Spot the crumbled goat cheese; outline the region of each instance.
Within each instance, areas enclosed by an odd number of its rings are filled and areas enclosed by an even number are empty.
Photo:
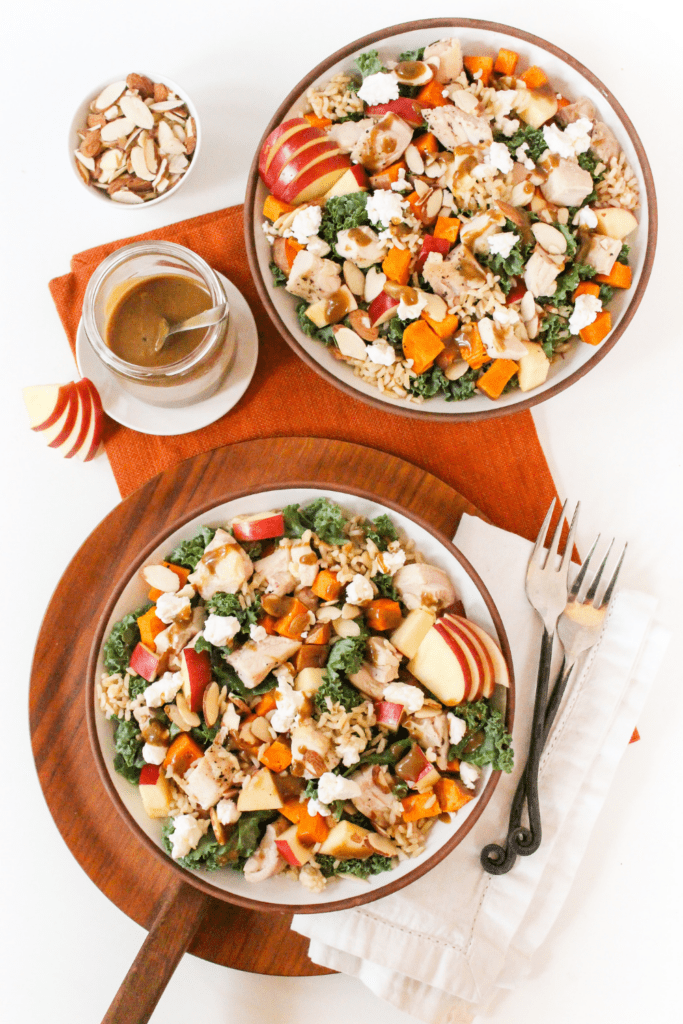
[[[195,848],[208,829],[209,820],[199,820],[190,814],[181,814],[174,819],[174,830],[170,836],[172,847],[172,858],[177,860],[186,856]]]
[[[511,326],[518,322],[520,318],[518,313],[514,309],[500,305],[495,305],[492,316],[494,321],[502,326]]]
[[[156,745],[145,743],[142,750],[142,756],[147,764],[161,765],[165,757],[168,748],[164,746]]]
[[[416,295],[416,301],[413,303],[406,303],[402,293],[397,311],[397,316],[402,320],[419,318],[421,312],[426,306],[429,300],[426,292],[417,290]]]
[[[365,577],[358,573],[353,576],[352,581],[347,585],[346,592],[346,601],[351,604],[360,605],[364,602],[372,600],[374,593],[370,581]]]
[[[154,708],[159,707],[165,703],[172,701],[182,686],[182,677],[180,672],[165,672],[159,680],[149,686],[144,690],[143,697],[148,707]]]
[[[364,79],[361,87],[358,91],[358,96],[369,106],[386,103],[399,98],[399,80],[394,72],[385,73],[380,72],[369,76]]]
[[[330,772],[326,772],[319,778],[318,791],[318,799],[323,803],[329,805],[332,801],[341,799],[342,800],[351,799],[361,794],[361,788],[355,781],[343,777]]]
[[[412,185],[406,178],[404,168],[399,168],[397,180],[391,183],[391,190],[397,192],[401,192],[409,190],[412,190]]]
[[[156,615],[163,623],[167,624],[171,623],[188,612],[190,608],[190,601],[188,597],[179,597],[175,594],[165,593],[160,595],[156,603]]]
[[[390,684],[384,689],[383,699],[389,702],[402,705],[405,709],[406,713],[411,714],[421,709],[423,705],[425,696],[423,691],[418,687],[405,683],[395,682]]]
[[[240,816],[241,812],[237,808],[235,801],[228,799],[221,799],[215,807],[217,817],[220,823],[224,825],[234,824]]]
[[[583,294],[577,297],[573,311],[568,322],[568,326],[571,334],[578,334],[580,330],[594,322],[598,314],[602,309],[602,302],[598,297],[588,294]]]
[[[206,620],[203,631],[204,638],[210,643],[219,647],[224,647],[240,630],[240,623],[236,616],[223,616],[211,613]]]
[[[447,717],[449,728],[449,740],[451,745],[458,745],[462,740],[467,730],[466,723],[464,719],[457,716],[451,712],[447,712]]]
[[[527,169],[533,171],[536,166],[534,162],[528,155],[528,143],[525,142],[515,150],[515,160],[520,163]]]
[[[473,790],[476,782],[480,775],[479,769],[467,762],[462,762],[461,760],[459,771],[461,780],[466,787]]]
[[[378,341],[366,347],[366,355],[369,360],[374,363],[388,366],[393,364],[396,359],[396,353],[393,347],[387,342]]]
[[[266,629],[261,625],[251,624],[249,629],[250,639],[255,642],[263,641],[268,635]]]
[[[586,118],[579,118],[578,120],[569,124],[563,131],[555,125],[543,126],[543,135],[550,152],[558,155],[563,158],[570,159],[588,150],[591,144],[590,133],[592,129],[592,122]]]
[[[388,189],[378,189],[372,194],[368,196],[366,208],[369,220],[374,223],[380,223],[385,227],[389,228],[393,221],[401,222],[406,202],[400,196]]]
[[[322,209],[318,206],[309,206],[297,212],[291,224],[290,229],[293,236],[299,244],[306,245],[311,236],[317,236],[321,224],[322,216]]]
[[[331,250],[330,245],[324,240],[317,235],[316,235],[308,239],[306,246],[307,250],[315,255],[322,257],[326,256]]]
[[[587,118],[580,118],[573,122],[569,123],[564,130],[564,134],[565,138],[571,141],[575,154],[578,155],[589,150],[591,143],[591,133],[593,128],[593,124],[591,120]]]
[[[406,552],[401,549],[395,552],[388,551],[381,553],[380,558],[383,564],[386,574],[393,576],[405,563],[406,557]]]
[[[307,806],[307,812],[312,817],[319,813],[323,817],[328,817],[331,813],[330,808],[317,799],[309,799]]]
[[[345,767],[350,767],[355,764],[360,760],[360,751],[357,743],[361,744],[363,750],[367,742],[365,739],[356,738],[356,742],[351,741],[345,744],[339,744],[336,748],[336,753],[342,758],[342,762]]]
[[[291,686],[294,678],[291,666],[287,663],[277,666],[272,671],[272,672],[281,688],[288,685]]]
[[[513,169],[514,163],[507,146],[503,143],[492,142],[489,146],[485,156],[485,162],[491,165],[504,174],[506,174]]]
[[[516,119],[509,119],[505,117],[502,117],[498,126],[506,138],[512,137],[519,128],[521,123]]]
[[[239,729],[241,721],[240,717],[235,707],[232,703],[229,703],[221,719],[221,727],[229,732],[237,731]]]
[[[271,727],[278,733],[285,733],[290,731],[294,724],[305,696],[303,692],[295,691],[289,683],[283,677],[278,684],[278,696],[276,702],[276,709],[270,720]]]
[[[579,209],[572,221],[573,226],[584,226],[590,229],[594,229],[598,225],[598,220],[596,214],[590,207],[586,206]]]
[[[490,235],[488,239],[489,251],[492,254],[501,256],[506,259],[510,254],[519,237],[516,233],[508,231],[506,232],[498,232]]]

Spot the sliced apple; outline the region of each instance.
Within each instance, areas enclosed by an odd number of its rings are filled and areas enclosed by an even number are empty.
[[[61,385],[41,385],[25,387],[23,391],[23,399],[29,414],[30,428],[36,431],[41,431],[54,426],[66,410],[70,398],[75,390],[75,382],[71,382]]]
[[[141,769],[139,783],[139,790],[144,809],[149,817],[154,819],[168,817],[171,801],[171,786],[160,766],[146,763]]]
[[[381,291],[370,304],[368,310],[370,321],[372,327],[378,327],[396,315],[398,311],[399,299],[391,296],[386,291]]]
[[[409,659],[414,657],[421,643],[428,631],[433,625],[435,621],[435,615],[422,607],[410,611],[404,620],[391,635],[390,640],[393,646]]]
[[[463,620],[472,631],[476,633],[482,643],[488,651],[494,670],[494,685],[499,685],[509,688],[510,682],[509,672],[506,661],[499,647],[496,643],[483,628],[470,620]],[[490,693],[484,693],[484,696],[489,697],[492,695],[493,689]]]
[[[311,694],[317,691],[322,684],[324,679],[325,672],[324,668],[314,667],[304,667],[297,675],[294,682],[294,689],[307,694]]]
[[[168,661],[168,653],[158,654],[153,651],[141,642],[139,642],[134,649],[132,653],[129,665],[130,670],[151,683],[156,679],[158,674],[163,671]]]
[[[437,629],[435,625],[428,630],[415,655],[408,664],[408,670],[436,696],[444,705],[453,706],[464,701],[471,688],[471,681],[468,663],[463,653],[457,654],[445,638]]]
[[[248,779],[244,783],[237,800],[237,810],[242,811],[281,809],[283,805],[283,801],[279,793],[273,777],[268,768],[262,768]]]
[[[297,825],[294,824],[280,835],[275,841],[276,846],[282,857],[292,866],[299,867],[308,862],[314,854],[312,848],[307,847],[297,838]]]
[[[345,171],[339,179],[325,195],[324,200],[337,196],[347,195],[359,191],[366,191],[369,187],[369,183],[366,171],[360,164],[358,164]]]
[[[332,295],[311,304],[306,311],[306,316],[318,327],[323,327],[341,321],[348,313],[358,309],[357,301],[348,287],[343,284],[339,290]]]
[[[329,139],[316,140],[311,147],[305,148],[291,157],[288,161],[284,163],[276,179],[271,177],[270,182],[271,191],[276,195],[287,187],[308,170],[315,167],[319,163],[329,158],[340,155],[342,151]]]
[[[186,647],[180,653],[180,668],[183,685],[182,689],[190,710],[195,713],[201,709],[204,691],[211,681],[211,659],[208,650],[197,651],[192,648]]]
[[[284,122],[272,131],[264,142],[259,155],[259,174],[265,182],[265,176],[272,160],[280,147],[288,138],[300,131],[305,130],[311,127],[310,123],[303,118],[293,118]]]
[[[525,123],[535,128],[539,128],[557,113],[558,107],[557,97],[551,88],[546,85],[538,89],[532,90],[527,89],[517,90],[516,95],[516,111]]]
[[[470,688],[465,699],[470,702],[478,700],[483,695],[484,681],[484,669],[478,652],[466,634],[460,629],[443,620],[438,620],[436,625],[448,641],[454,645],[454,649],[460,647],[467,661],[471,679]]]
[[[64,458],[73,458],[81,448],[87,437],[93,415],[93,402],[91,392],[85,379],[76,383],[79,399],[79,406],[76,423],[69,440],[64,446]]]
[[[405,710],[403,705],[386,701],[381,701],[376,707],[376,716],[377,724],[393,731],[397,730],[399,727],[404,710]]]
[[[348,168],[352,166],[349,156],[340,152],[338,155],[327,157],[315,163],[301,172],[281,193],[273,191],[276,196],[291,205],[297,206],[323,197]]]
[[[324,855],[328,855],[340,859],[365,859],[371,856],[375,851],[369,840],[371,834],[369,830],[345,820],[334,826],[320,848],[319,852]]]
[[[446,613],[443,620],[449,630],[455,632],[461,640],[467,643],[474,654],[479,674],[479,683],[475,697],[470,696],[468,700],[478,700],[488,692],[492,692],[494,687],[494,668],[487,650],[476,635],[468,627],[466,620],[460,620]]]
[[[90,427],[83,444],[76,453],[77,457],[84,462],[90,461],[96,457],[100,450],[104,424],[104,413],[100,396],[93,383],[87,378],[83,378],[90,392],[92,402]]]
[[[285,180],[282,175],[287,165],[296,160],[299,167],[316,153],[310,152],[323,144],[327,150],[336,150],[337,146],[319,129],[310,127],[294,134],[280,146],[272,160],[266,173],[266,184],[270,187],[279,180],[284,184]]]
[[[627,209],[606,207],[594,210],[598,223],[597,228],[599,233],[621,241],[637,228],[638,223],[634,215]]]
[[[284,536],[284,518],[282,512],[269,511],[247,516],[237,516],[233,519],[231,524],[234,536],[241,541],[255,541]]]
[[[421,105],[414,100],[405,97],[401,97],[386,103],[370,106],[366,110],[366,115],[370,117],[383,117],[388,113],[392,113],[400,117],[413,128],[420,127],[424,122],[424,118]],[[429,76],[431,79],[431,71],[429,71]]]

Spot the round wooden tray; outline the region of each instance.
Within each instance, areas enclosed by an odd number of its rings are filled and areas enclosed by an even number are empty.
[[[293,437],[248,441],[199,455],[157,476],[118,505],[89,536],[67,568],[52,597],[37,642],[30,682],[30,730],[38,776],[50,811],[68,847],[93,882],[119,909],[148,930],[158,921],[178,885],[174,870],[162,864],[121,823],[115,808],[102,787],[88,741],[83,704],[83,686],[93,634],[118,574],[165,526],[213,501],[220,504],[230,492],[268,483],[280,487],[297,478],[372,490],[422,517],[449,538],[453,536],[462,513],[481,514],[453,488],[407,462],[379,451],[341,441]],[[224,966],[262,974],[303,976],[331,973],[307,959],[308,940],[290,930],[291,915],[246,910],[212,898],[188,949],[191,953]],[[192,889],[186,885],[189,917]]]

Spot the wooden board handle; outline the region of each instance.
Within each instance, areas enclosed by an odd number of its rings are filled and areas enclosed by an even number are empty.
[[[211,901],[211,897],[181,880],[164,897],[146,938],[108,1010],[101,1024],[147,1024],[172,975],[202,922]]]

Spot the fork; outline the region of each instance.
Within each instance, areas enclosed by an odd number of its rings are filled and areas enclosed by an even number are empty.
[[[558,568],[557,553],[565,519],[566,501],[562,508],[559,520],[548,549],[544,545],[556,503],[553,499],[535,543],[528,565],[526,581],[526,595],[544,624],[528,759],[511,808],[507,840],[505,848],[495,844],[486,845],[481,854],[481,864],[490,874],[503,874],[510,870],[518,854],[531,855],[540,845],[542,833],[538,795],[538,772],[545,736],[545,717],[553,643],[558,619],[567,602],[568,592],[567,580],[580,503],[575,508],[564,552]],[[528,803],[529,829],[521,828],[521,818],[525,795]]]
[[[586,557],[570,589],[566,606],[559,619],[556,632],[564,647],[564,660],[545,711],[543,731],[543,747],[546,742],[569,681],[579,656],[593,646],[599,638],[605,618],[611,602],[627,548],[626,544],[601,599],[597,599],[597,591],[614,542],[612,541],[584,597],[579,601],[579,594],[585,579],[590,562],[600,539],[599,534]],[[482,851],[482,864],[490,873],[499,874],[510,869],[515,860],[514,856],[501,861],[499,851],[505,856],[507,852],[495,844],[491,844]],[[520,820],[528,779],[525,771],[518,784],[511,810],[510,821]],[[518,825],[518,834],[529,831]],[[528,855],[528,846],[523,851]]]

